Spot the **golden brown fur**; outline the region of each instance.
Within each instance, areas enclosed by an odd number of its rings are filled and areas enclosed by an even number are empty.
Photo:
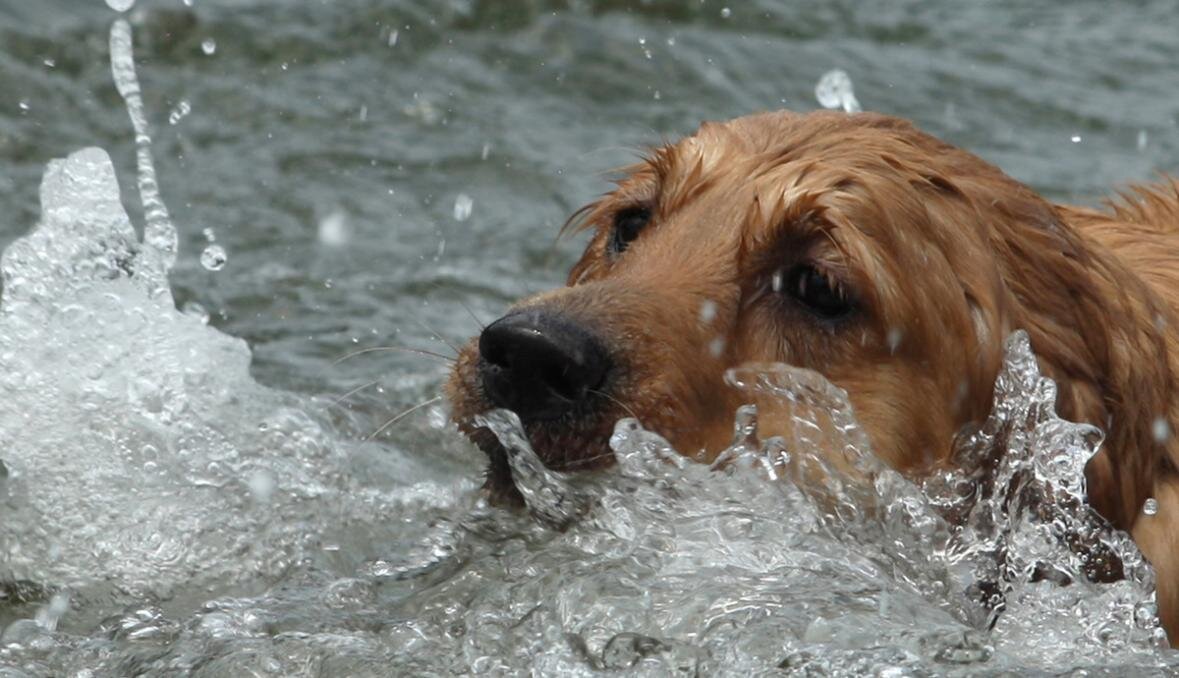
[[[874,114],[777,112],[703,125],[695,135],[663,148],[629,171],[616,190],[582,211],[580,223],[595,233],[566,287],[519,302],[518,307],[553,309],[596,330],[614,357],[609,399],[590,417],[524,424],[539,454],[555,469],[589,468],[611,460],[606,443],[616,418],[634,415],[683,451],[708,459],[725,446],[740,397],[722,383],[724,369],[746,362],[775,360],[814,369],[847,391],[877,453],[895,468],[913,474],[945,461],[957,432],[987,415],[1004,339],[1015,329],[1027,329],[1043,371],[1059,384],[1058,410],[1065,418],[1093,423],[1107,431],[1106,444],[1087,469],[1090,500],[1115,526],[1130,531],[1158,571],[1163,622],[1174,639],[1179,631],[1179,464],[1177,377],[1179,354],[1179,186],[1172,182],[1130,192],[1103,211],[1055,205],[971,154],[922,133],[904,121]],[[856,313],[835,323],[817,317],[780,293],[780,273],[799,262],[815,267],[856,298]],[[479,354],[473,343],[464,350],[447,389],[458,423],[490,452],[495,444],[470,418],[489,407],[476,374]],[[650,222],[624,253],[607,253],[614,215],[637,204],[650,208]],[[766,434],[782,433],[788,422],[762,412]],[[1140,514],[1148,496],[1161,502],[1157,517]],[[493,457],[492,476],[505,472]]]

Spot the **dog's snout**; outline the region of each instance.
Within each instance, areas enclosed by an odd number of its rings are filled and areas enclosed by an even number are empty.
[[[609,366],[608,354],[601,342],[587,330],[554,313],[540,310],[526,310],[510,314],[486,327],[479,338],[480,370],[486,394],[494,405],[514,410],[522,419],[540,420],[556,418],[585,402],[590,393],[602,385]]]

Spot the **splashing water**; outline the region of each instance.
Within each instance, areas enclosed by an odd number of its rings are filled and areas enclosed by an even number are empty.
[[[157,293],[167,287],[167,273],[175,262],[178,245],[178,237],[166,207],[159,194],[154,163],[151,156],[151,141],[139,83],[134,64],[131,26],[125,19],[118,19],[112,25],[110,35],[110,48],[112,75],[120,96],[124,99],[135,132],[138,172],[138,186],[145,217],[144,240],[149,245],[142,257],[143,270],[137,272],[142,276],[151,276]]]

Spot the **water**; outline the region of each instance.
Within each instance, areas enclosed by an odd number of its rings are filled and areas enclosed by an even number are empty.
[[[552,238],[567,213],[606,188],[598,171],[628,162],[631,148],[691,129],[698,121],[783,105],[814,109],[814,83],[835,67],[849,73],[863,107],[897,113],[978,152],[1055,199],[1089,200],[1113,184],[1176,168],[1176,118],[1173,20],[1168,2],[1112,13],[1106,5],[860,8],[852,3],[783,10],[778,3],[589,3],[570,9],[557,2],[505,14],[496,3],[312,2],[297,11],[266,1],[138,2],[121,16],[103,3],[0,3],[0,199],[7,208],[0,235],[7,247],[0,331],[1,532],[0,672],[15,675],[382,675],[488,671],[557,673],[612,669],[659,675],[678,670],[717,674],[787,670],[851,674],[1065,672],[1072,668],[1166,674],[1176,660],[1156,649],[1147,572],[1121,537],[1104,532],[1079,504],[1075,461],[1093,448],[1093,432],[1058,421],[1042,406],[1048,391],[1016,339],[997,417],[1027,425],[1014,442],[985,427],[961,452],[965,462],[1005,446],[1013,464],[984,498],[961,496],[962,477],[933,478],[921,491],[873,464],[838,393],[800,372],[734,373],[733,380],[798,403],[800,417],[823,422],[812,440],[759,440],[753,411],[744,412],[727,465],[714,471],[658,461],[672,454],[658,437],[623,421],[613,440],[621,465],[605,477],[560,478],[537,466],[525,444],[514,446],[513,469],[532,488],[530,512],[504,513],[476,501],[480,456],[448,429],[436,392],[447,365],[413,353],[359,350],[392,344],[448,352],[440,340],[462,341],[517,296],[558,284],[580,243]],[[1119,584],[1055,583],[1084,565],[1043,533],[1042,515],[1021,509],[1050,486],[1063,499],[1051,516],[1121,563],[1132,577]],[[116,88],[110,64],[127,64],[117,16],[130,22],[140,86]],[[858,475],[842,478],[806,450],[839,443]],[[145,148],[176,236],[175,264],[144,167]],[[231,263],[211,272],[200,260],[212,225]],[[121,92],[141,92],[143,129],[132,126]],[[951,531],[930,506],[966,515],[967,532]],[[511,418],[492,421],[506,442],[514,439]],[[1015,497],[1010,513],[996,513],[997,497]]]

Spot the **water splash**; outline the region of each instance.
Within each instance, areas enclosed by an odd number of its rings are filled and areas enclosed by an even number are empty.
[[[112,23],[110,34],[110,49],[112,74],[117,90],[124,100],[135,134],[139,194],[145,213],[144,243],[148,246],[148,253],[141,260],[144,268],[136,273],[152,280],[157,293],[167,288],[167,273],[175,263],[178,245],[178,237],[166,207],[160,196],[151,149],[151,139],[134,62],[132,30],[129,23],[122,18]]]

